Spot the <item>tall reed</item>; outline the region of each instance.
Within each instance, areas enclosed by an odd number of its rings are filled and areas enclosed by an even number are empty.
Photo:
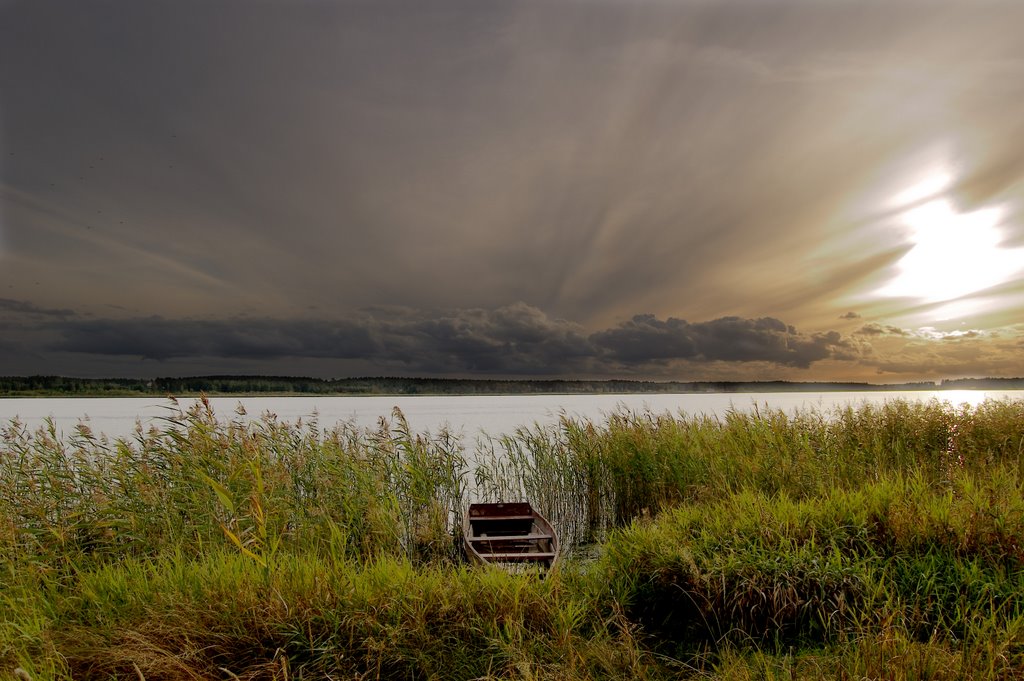
[[[995,464],[1024,465],[1024,402],[988,401],[975,408],[954,407],[946,403],[893,401],[879,406],[868,404],[825,412],[807,410],[793,414],[765,408],[748,413],[732,411],[723,418],[619,411],[600,424],[563,417],[556,426],[525,428],[493,442],[476,469],[478,483],[489,496],[513,495],[536,500],[559,521],[573,541],[601,540],[609,528],[620,527],[682,503],[708,503],[745,489],[806,499],[837,489],[853,489],[891,473],[914,470],[931,484],[948,486],[952,476],[961,471],[983,472]]]
[[[52,424],[33,434],[15,423],[5,430],[0,462],[0,548],[10,555],[30,555],[53,565],[84,560],[156,555],[170,549],[192,552],[227,543],[264,566],[278,551],[311,550],[358,559],[381,554],[406,556],[414,560],[453,559],[452,529],[463,508],[465,464],[461,443],[445,431],[433,437],[413,436],[399,411],[368,433],[343,423],[321,431],[315,420],[296,424],[283,423],[270,414],[252,421],[240,417],[220,422],[207,401],[201,400],[187,410],[172,409],[160,430],[139,431],[133,440],[106,441],[82,426],[67,443],[57,437]]]
[[[968,408],[901,402],[789,414],[767,409],[712,418],[620,411],[599,422],[566,417],[549,427],[535,425],[489,440],[475,460],[451,433],[413,434],[399,411],[369,430],[341,424],[218,415],[202,400],[186,410],[171,402],[162,426],[111,442],[83,426],[63,439],[51,421],[35,432],[8,423],[0,441],[0,676],[20,666],[34,678],[324,678],[651,678],[1012,678],[1024,665],[1024,403],[1003,401]],[[592,544],[596,560],[565,561],[561,572],[543,581],[458,566],[458,518],[472,499],[518,499],[532,501],[554,521],[566,544]]]

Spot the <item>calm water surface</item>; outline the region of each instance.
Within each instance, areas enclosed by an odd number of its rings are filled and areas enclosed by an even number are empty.
[[[224,422],[235,417],[240,405],[251,419],[257,419],[268,412],[287,422],[316,418],[322,429],[346,421],[362,427],[374,427],[380,418],[389,417],[394,407],[401,408],[414,432],[436,432],[445,427],[471,441],[483,434],[498,436],[525,425],[555,423],[562,413],[598,421],[618,409],[649,410],[658,413],[722,416],[731,410],[744,411],[767,407],[793,411],[810,408],[826,411],[849,404],[878,403],[896,399],[945,401],[954,404],[978,404],[986,399],[1024,399],[1024,391],[967,391],[864,392],[601,395],[325,397],[225,397],[209,398],[215,412]],[[0,398],[0,424],[6,426],[15,418],[34,431],[51,417],[63,438],[73,433],[81,422],[110,438],[131,437],[138,424],[160,426],[160,419],[174,413],[174,406],[168,399],[150,398]],[[182,409],[195,400],[181,399]]]

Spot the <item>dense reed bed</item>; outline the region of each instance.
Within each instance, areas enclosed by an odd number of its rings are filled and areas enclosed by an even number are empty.
[[[0,678],[16,669],[34,679],[91,678],[173,679],[256,678],[476,679],[723,678],[1022,678],[1024,667],[1024,402],[987,402],[976,408],[902,402],[792,415],[766,410],[719,419],[622,411],[599,423],[566,419],[553,428],[530,427],[486,443],[478,460],[450,433],[413,434],[398,411],[374,429],[216,415],[203,401],[187,412],[170,403],[163,427],[112,443],[82,427],[70,439],[8,423],[0,447]],[[527,499],[553,520],[573,555],[546,579],[464,567],[456,540],[462,509],[474,499]]]

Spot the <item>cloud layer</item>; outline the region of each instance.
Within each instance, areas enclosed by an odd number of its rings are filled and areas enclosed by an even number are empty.
[[[473,375],[550,376],[639,374],[661,377],[685,365],[762,363],[803,370],[824,359],[851,359],[856,348],[837,332],[805,334],[775,318],[747,319],[729,317],[698,323],[643,314],[608,328],[589,332],[577,323],[550,317],[537,308],[521,303],[492,309],[477,308],[434,312],[404,308],[370,310],[344,320],[244,318],[213,320],[150,318],[96,318],[43,311],[26,303],[1,306],[8,318],[20,317],[25,349],[31,345],[37,352],[131,358],[159,363],[222,358],[259,363],[298,359],[357,360],[376,366],[382,372]]]
[[[223,373],[314,375],[322,378],[356,375],[636,378],[675,380],[906,380],[1017,375],[1024,359],[1024,325],[989,330],[969,329],[943,331],[930,327],[911,329],[876,322],[862,323],[851,331],[804,332],[776,318],[725,317],[699,322],[644,313],[603,328],[589,329],[575,321],[550,316],[541,309],[522,303],[493,308],[430,310],[407,308],[371,308],[342,319],[246,317],[215,319],[115,316],[97,317],[68,310],[43,309],[25,301],[0,299],[0,322],[7,331],[0,340],[0,375],[42,373],[75,373],[62,367],[83,367],[77,373],[94,376],[157,376]]]

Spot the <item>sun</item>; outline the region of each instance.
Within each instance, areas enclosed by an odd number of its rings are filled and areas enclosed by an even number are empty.
[[[935,303],[957,299],[1006,282],[1024,268],[1024,249],[1002,248],[1003,236],[1000,226],[1005,211],[996,206],[963,213],[957,211],[952,201],[946,198],[935,198],[913,206],[902,214],[902,220],[909,228],[910,249],[896,265],[897,273],[891,281],[876,291],[878,295],[890,297],[910,297],[926,303]]]

